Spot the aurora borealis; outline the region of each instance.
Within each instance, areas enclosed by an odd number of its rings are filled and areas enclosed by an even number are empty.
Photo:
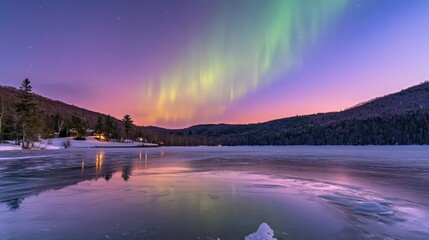
[[[164,69],[147,84],[147,102],[154,99],[157,104],[151,110],[154,114],[150,116],[154,121],[161,120],[165,121],[192,120],[194,116],[199,115],[207,119],[214,115],[221,114],[234,101],[241,98],[262,85],[267,84],[276,79],[280,73],[288,71],[299,58],[300,50],[315,41],[324,28],[337,14],[343,10],[346,1],[324,1],[312,2],[297,0],[293,1],[272,1],[262,5],[257,1],[223,4],[215,9],[215,18],[209,20],[201,32],[184,47],[184,52],[179,54],[172,66]]]
[[[428,79],[429,31],[425,23],[429,22],[429,2],[421,0],[406,1],[332,0],[325,1],[299,0],[257,1],[1,1],[0,7],[0,57],[0,84],[17,86],[24,77],[31,78],[36,91],[45,96],[119,117],[129,113],[138,124],[172,127],[183,127],[200,123],[246,123],[263,121],[300,114],[340,110],[365,100],[399,90]]]

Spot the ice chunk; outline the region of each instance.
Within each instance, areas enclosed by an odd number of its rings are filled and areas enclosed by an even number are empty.
[[[267,223],[262,223],[259,227],[257,231],[245,237],[245,240],[278,240],[275,238],[273,238],[274,234],[273,230],[271,229]]]
[[[376,202],[363,202],[365,203],[361,203],[356,206],[355,205],[355,210],[371,213],[377,213],[375,214],[386,213],[390,211],[391,210]]]

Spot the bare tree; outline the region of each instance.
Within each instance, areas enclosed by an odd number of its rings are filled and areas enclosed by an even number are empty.
[[[63,119],[59,119],[57,123],[58,125],[58,136],[57,137],[59,137],[59,134],[60,136],[62,130],[65,123]]]

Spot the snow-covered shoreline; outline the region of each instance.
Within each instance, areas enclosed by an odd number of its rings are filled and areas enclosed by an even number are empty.
[[[8,143],[0,143],[0,151],[9,151],[18,150],[22,150],[21,146],[15,145]]]
[[[105,148],[112,147],[138,147],[142,146],[142,143],[136,142],[129,143],[115,142],[103,142],[99,141],[93,137],[87,137],[86,140],[75,140],[71,138],[58,138],[48,139],[38,142],[34,143],[35,150],[53,150],[64,149],[65,142],[69,141],[70,143],[69,148],[100,148],[107,147]],[[21,146],[15,145],[12,141],[7,143],[0,143],[0,151],[7,151],[22,150]],[[143,146],[148,147],[154,147],[158,146],[157,144],[143,143]]]

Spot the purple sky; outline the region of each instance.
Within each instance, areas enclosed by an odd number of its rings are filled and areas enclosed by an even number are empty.
[[[400,90],[429,79],[429,1],[421,0],[401,1],[395,0],[269,1],[160,1],[13,1],[5,0],[0,2],[0,85],[18,86],[26,76],[32,81],[34,89],[39,94],[120,118],[125,114],[130,114],[138,124],[177,128],[200,123],[242,123],[257,122],[301,114],[340,110],[366,100]]]

